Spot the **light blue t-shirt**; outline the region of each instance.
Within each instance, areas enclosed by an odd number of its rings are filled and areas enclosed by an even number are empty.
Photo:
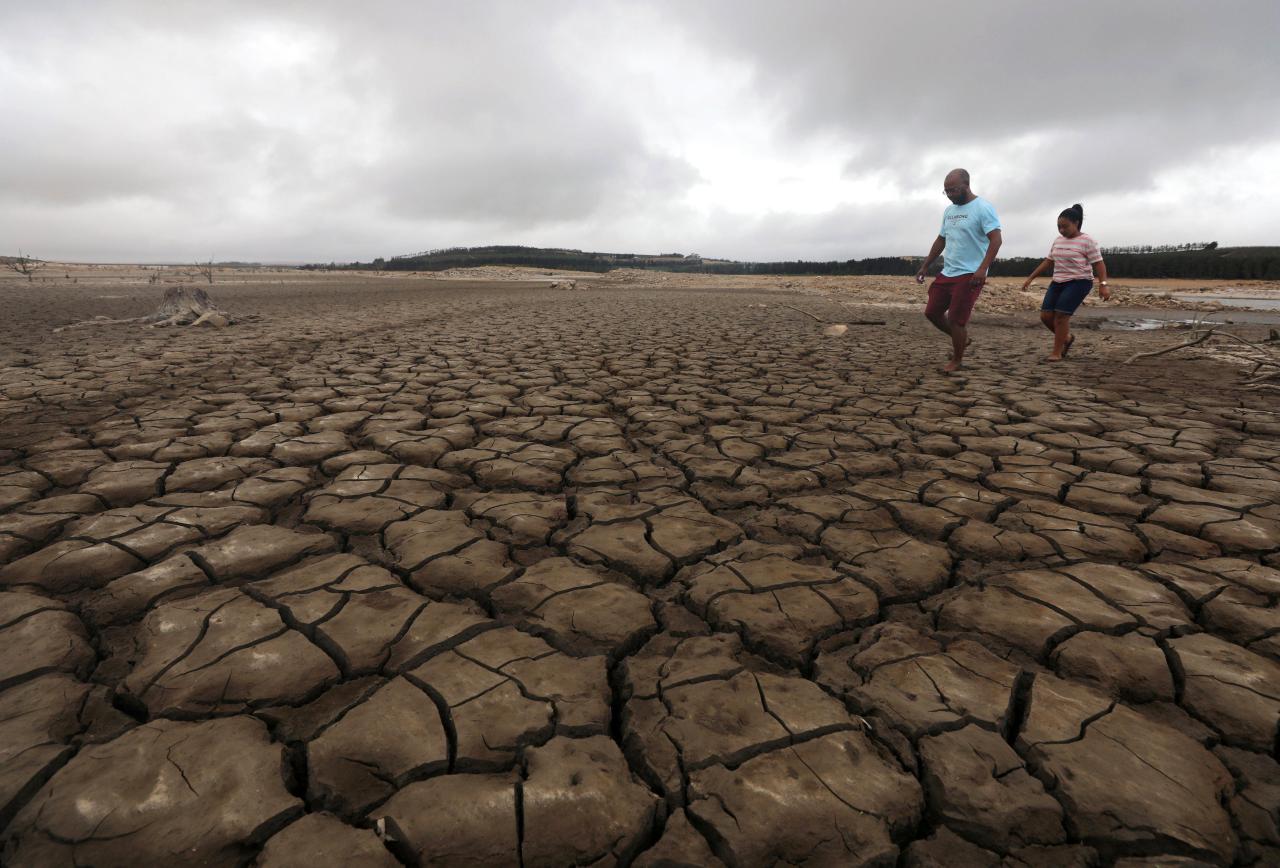
[[[943,276],[952,277],[977,271],[989,247],[988,233],[1001,227],[998,216],[992,204],[979,196],[965,205],[950,205],[945,210],[939,234],[945,239]]]

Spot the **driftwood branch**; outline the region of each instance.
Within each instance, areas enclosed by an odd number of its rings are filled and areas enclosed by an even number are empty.
[[[829,324],[827,321],[810,312],[791,305],[784,304],[780,304],[780,306],[796,311],[810,317],[816,321],[823,324]]]
[[[1273,366],[1280,367],[1280,348],[1275,348],[1264,345],[1269,342],[1254,342],[1228,332],[1219,332],[1216,336],[1234,341],[1240,345],[1224,351],[1230,354],[1261,367]],[[1242,351],[1244,356],[1237,355]]]
[[[1130,364],[1138,359],[1158,356],[1192,347],[1202,343],[1215,333],[1215,328],[1211,328],[1201,333],[1198,337],[1173,346],[1153,351],[1143,352],[1136,353],[1125,360],[1124,364]]]
[[[880,320],[856,320],[839,323],[823,319],[809,311],[791,305],[779,303],[779,306],[787,308],[803,314],[810,317],[820,324],[827,325],[884,325],[886,321]]]
[[[1194,332],[1196,336],[1179,344],[1152,351],[1136,353],[1124,362],[1128,364],[1138,359],[1158,356],[1203,344],[1212,338],[1222,339],[1225,344],[1214,344],[1211,349],[1216,357],[1225,359],[1243,366],[1241,389],[1249,391],[1280,391],[1280,385],[1274,381],[1280,380],[1280,347],[1277,343],[1274,329],[1269,339],[1256,342],[1229,332],[1219,332],[1216,326]]]
[[[103,316],[99,316],[92,319],[60,326],[53,329],[53,333],[58,333],[68,330],[92,326],[112,325],[138,323],[146,321],[148,317],[138,317],[118,319],[113,319]]]

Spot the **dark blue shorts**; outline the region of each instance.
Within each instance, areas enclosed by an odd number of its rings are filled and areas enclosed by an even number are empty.
[[[1093,281],[1089,279],[1078,279],[1061,283],[1055,282],[1050,283],[1041,306],[1041,311],[1050,311],[1070,315],[1074,313],[1092,289]]]

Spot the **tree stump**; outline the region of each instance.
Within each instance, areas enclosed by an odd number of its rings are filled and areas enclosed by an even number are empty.
[[[163,327],[179,325],[208,325],[219,327],[228,325],[232,320],[228,314],[215,306],[204,289],[199,287],[189,289],[185,286],[177,285],[166,288],[161,304],[157,311],[145,318],[146,323],[156,327]]]
[[[229,314],[216,306],[203,288],[173,285],[166,288],[160,306],[153,313],[139,317],[116,319],[100,316],[90,320],[54,328],[55,333],[70,329],[88,326],[139,323],[151,327],[190,326],[224,327],[236,322]]]

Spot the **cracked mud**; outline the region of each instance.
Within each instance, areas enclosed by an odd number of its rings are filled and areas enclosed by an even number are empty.
[[[1039,366],[1040,334],[1006,320],[979,321],[971,369],[956,377],[933,372],[946,350],[914,312],[832,341],[763,292],[590,287],[568,295],[532,285],[310,278],[308,283],[227,288],[226,304],[261,318],[229,330],[169,334],[114,327],[46,337],[56,308],[37,304],[5,326],[0,364],[0,814],[4,865],[816,865],[1259,865],[1280,863],[1280,417],[1260,396],[1232,392],[1214,362],[1165,359],[1121,369],[1132,346],[1085,334],[1069,365]],[[113,302],[116,316],[148,305],[142,296]]]

